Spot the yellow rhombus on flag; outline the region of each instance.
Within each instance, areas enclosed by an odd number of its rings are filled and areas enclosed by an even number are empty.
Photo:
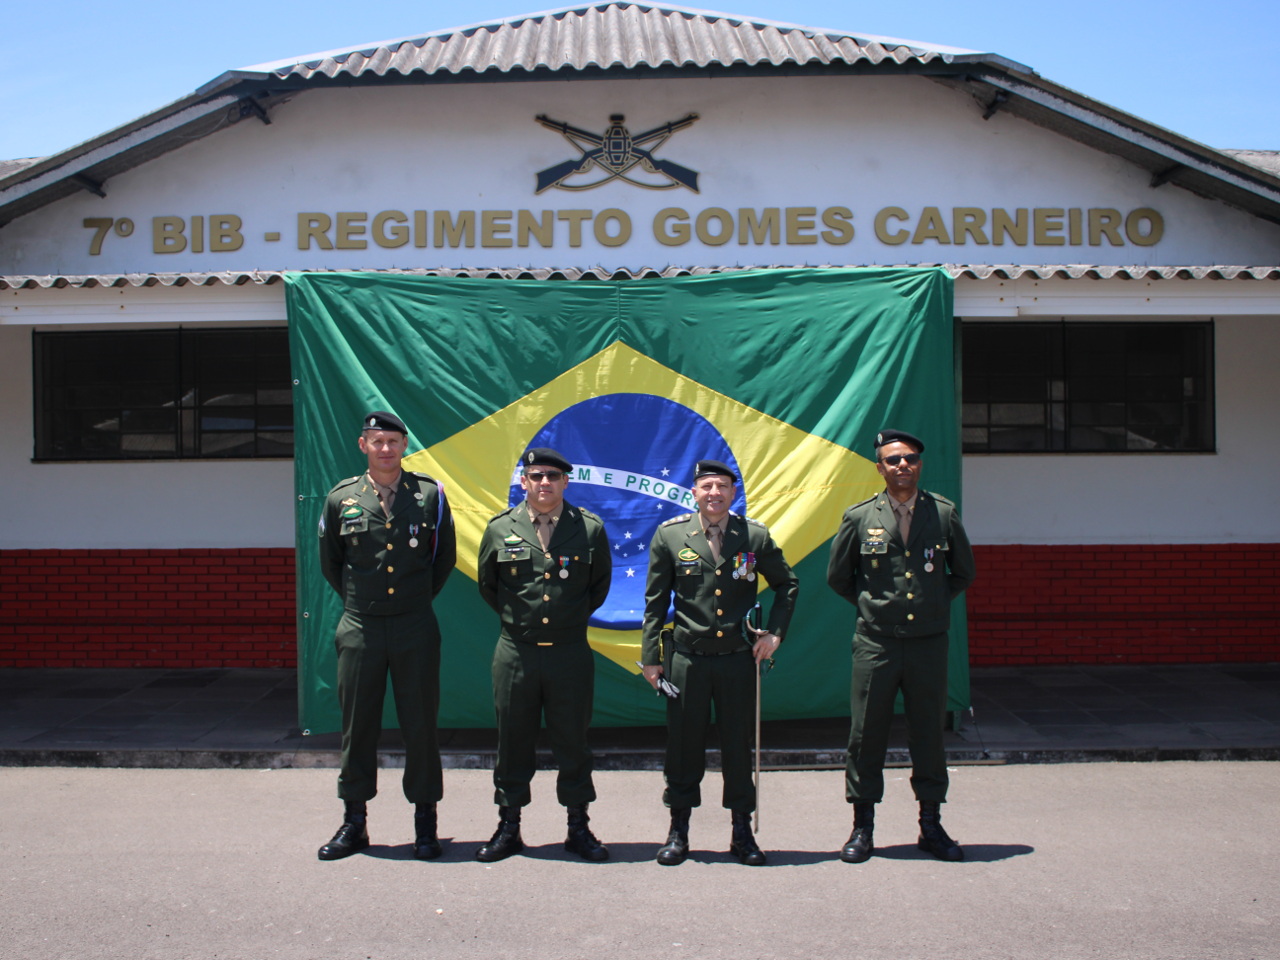
[[[444,483],[457,528],[458,568],[476,580],[476,558],[481,537],[490,519],[507,508],[514,463],[542,427],[562,411],[585,400],[624,392],[666,398],[702,416],[720,432],[735,456],[750,494],[751,517],[767,525],[793,566],[833,536],[845,507],[875,494],[883,485],[873,462],[837,444],[805,432],[708,388],[617,341],[534,391],[445,440],[404,458],[407,469],[425,472]],[[640,650],[640,631],[591,627],[588,640],[596,651],[634,673]],[[626,587],[638,591],[637,604],[642,607],[644,583],[639,579]]]

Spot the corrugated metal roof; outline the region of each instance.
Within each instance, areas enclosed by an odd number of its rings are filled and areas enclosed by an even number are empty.
[[[882,37],[868,37],[687,8],[616,2],[566,8],[354,48],[254,66],[236,73],[270,73],[282,79],[371,75],[556,71],[585,69],[785,65],[929,62],[938,59],[948,63],[981,54],[973,51]]]
[[[1241,161],[1276,175],[1280,175],[1280,151],[1271,151],[1224,149],[1222,152]]]
[[[0,160],[0,179],[18,172],[39,162],[45,158],[19,158],[21,159]]]
[[[1063,264],[1049,265],[925,264],[859,265],[880,268],[944,267],[955,279],[1000,280],[1034,279],[1125,280],[1280,280],[1280,266],[1215,265],[1211,266],[1122,266]],[[359,272],[393,275],[554,280],[648,279],[706,275],[764,269],[823,269],[847,266],[833,264],[820,267],[776,264],[767,266],[632,268],[579,267],[545,268],[390,269]],[[279,271],[213,272],[36,276],[0,276],[0,290],[10,289],[166,287],[261,284],[269,285],[281,282],[285,273]]]

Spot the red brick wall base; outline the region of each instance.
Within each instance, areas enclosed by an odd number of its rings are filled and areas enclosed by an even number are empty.
[[[285,549],[81,550],[0,550],[0,667],[290,667],[296,665],[294,550]]]
[[[1143,546],[978,546],[979,580],[969,592],[970,660],[975,666],[1071,663],[1109,664],[1280,661],[1280,544],[1227,544]],[[279,549],[87,550],[0,550],[0,667],[289,667],[297,665],[293,550]]]
[[[1280,661],[1280,544],[1214,544],[1133,546],[1096,545],[1076,546],[1009,545],[976,547],[980,575],[968,594],[971,663],[978,666],[1071,663],[1125,664]]]

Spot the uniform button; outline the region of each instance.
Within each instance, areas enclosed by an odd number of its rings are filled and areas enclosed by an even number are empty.
[[[387,529],[391,529],[392,524],[389,522],[385,524],[385,528]]]
[[[387,550],[391,550],[394,548],[394,544],[388,543],[387,546]]]
[[[909,550],[903,552],[906,557],[911,557],[911,553]]]
[[[548,601],[550,600],[550,596],[544,594],[543,597],[544,602]]]
[[[388,588],[388,591],[387,591],[389,595],[394,594],[395,591],[394,588]]]
[[[545,572],[547,573],[544,573],[544,579],[550,579],[550,575],[551,576],[549,572]]]
[[[717,634],[716,634],[718,638],[723,637],[723,631],[717,631]]]
[[[905,577],[909,579],[912,578],[913,574],[910,570],[905,573]]]
[[[544,558],[548,559],[552,558],[550,553],[544,553]]]
[[[718,608],[716,612],[717,616],[723,616],[723,610]]]
[[[914,598],[914,594],[909,592],[906,596],[909,600]]]
[[[914,620],[914,614],[909,614],[908,613],[907,618],[909,621]]]
[[[715,594],[716,596],[720,596],[722,592],[720,589],[716,589]]]
[[[721,575],[721,572],[718,568],[715,572],[716,577]]]
[[[549,618],[542,618],[542,622],[544,625],[549,624]]]
[[[394,567],[392,566],[388,566],[387,568],[387,572],[389,573],[393,573],[394,571]]]

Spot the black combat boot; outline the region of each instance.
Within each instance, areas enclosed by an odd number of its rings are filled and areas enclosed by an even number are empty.
[[[524,846],[520,830],[521,807],[499,806],[499,824],[489,842],[478,849],[475,854],[476,859],[483,862],[496,862],[522,851]]]
[[[750,866],[757,866],[766,864],[766,856],[758,846],[754,838],[751,826],[751,814],[746,812],[731,811],[732,831],[729,853],[737,858],[742,864]]]
[[[441,856],[442,848],[437,835],[437,809],[435,803],[416,804],[414,821],[415,831],[415,839],[413,851],[414,857],[421,860],[432,860]]]
[[[875,804],[869,801],[860,801],[853,804],[853,831],[840,853],[841,860],[850,863],[860,863],[868,860],[874,851],[873,833]]]
[[[963,849],[951,839],[940,824],[940,803],[919,802],[920,814],[919,822],[921,830],[917,845],[920,850],[928,852],[940,860],[954,862],[962,861],[964,857]]]
[[[322,860],[335,860],[347,857],[370,846],[367,828],[367,810],[366,803],[362,801],[344,801],[344,821],[331,840],[318,850],[318,858]]]
[[[671,820],[669,834],[665,844],[657,851],[656,860],[660,865],[677,865],[681,863],[687,858],[689,849],[688,832],[691,808],[672,808],[670,812]]]
[[[568,832],[564,847],[566,851],[575,853],[585,860],[595,862],[602,862],[608,860],[610,851],[593,834],[589,828],[588,803],[583,803],[567,807],[567,820]]]

